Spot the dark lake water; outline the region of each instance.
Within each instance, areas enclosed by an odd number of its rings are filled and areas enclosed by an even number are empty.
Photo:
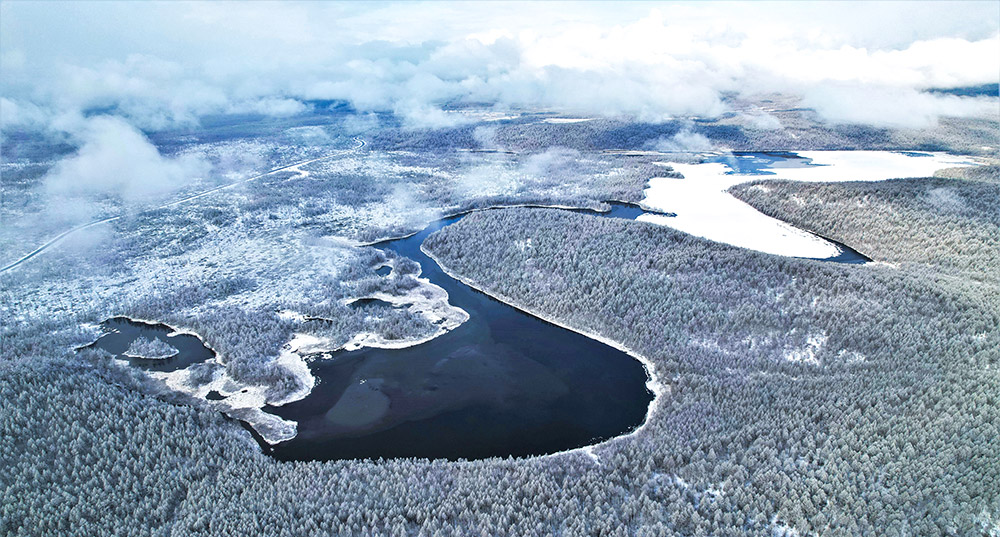
[[[842,243],[825,237],[821,237],[836,245],[840,250],[840,254],[836,256],[828,258],[821,258],[818,260],[838,263],[851,264],[864,264],[872,261],[872,259]]]
[[[206,360],[214,356],[214,352],[205,346],[198,337],[188,334],[169,335],[174,330],[163,324],[139,322],[123,317],[116,317],[100,323],[106,333],[89,346],[102,349],[133,365],[149,371],[172,372]],[[145,359],[124,355],[131,343],[141,336],[150,339],[159,339],[179,351],[175,356],[164,359]]]
[[[416,235],[375,245],[420,262],[423,277],[447,290],[450,303],[467,311],[471,319],[453,331],[420,345],[396,350],[369,348],[335,353],[332,358],[312,361],[311,370],[320,382],[307,398],[281,407],[268,407],[264,410],[298,422],[298,434],[293,440],[262,448],[276,458],[287,460],[318,460],[389,457],[466,458],[539,455],[584,446],[628,432],[643,423],[652,395],[646,388],[647,372],[637,360],[607,345],[533,317],[474,290],[448,276],[419,247],[429,234],[459,220],[459,216],[436,222]],[[608,217],[634,218],[643,211],[635,206],[615,204]]]

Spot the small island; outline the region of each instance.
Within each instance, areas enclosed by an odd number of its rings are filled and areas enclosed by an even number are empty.
[[[173,357],[179,354],[179,350],[159,339],[150,339],[143,336],[139,336],[134,340],[123,354],[131,358],[151,360],[165,360]]]

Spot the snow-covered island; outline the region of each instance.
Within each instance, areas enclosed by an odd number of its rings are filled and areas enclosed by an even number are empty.
[[[173,357],[180,353],[178,349],[159,339],[150,339],[143,336],[140,336],[134,340],[123,354],[128,357],[150,360],[165,360]]]

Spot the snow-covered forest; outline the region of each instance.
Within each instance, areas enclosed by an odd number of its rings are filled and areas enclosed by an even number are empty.
[[[0,535],[20,536],[637,536],[1000,536],[1000,66],[1000,16],[994,2],[586,4],[75,2],[0,2]],[[278,449],[334,423],[349,432],[400,429],[445,443],[473,442],[463,431],[493,425],[483,409],[521,403],[548,424],[560,417],[539,401],[577,410],[565,393],[601,393],[626,375],[610,367],[592,375],[573,360],[544,365],[514,347],[555,356],[553,338],[540,338],[514,316],[580,339],[628,363],[635,393],[607,393],[613,404],[588,406],[610,415],[622,400],[639,401],[634,419],[599,435],[581,427],[545,448],[516,450],[502,437],[470,458],[279,456]],[[838,261],[833,240],[859,252],[853,264]],[[465,378],[485,379],[487,388],[464,396]],[[314,423],[289,416],[294,406],[309,409]],[[421,427],[440,417],[448,437]],[[586,377],[571,391],[564,372]],[[727,163],[768,162],[740,172]],[[420,360],[392,362],[401,351]]]

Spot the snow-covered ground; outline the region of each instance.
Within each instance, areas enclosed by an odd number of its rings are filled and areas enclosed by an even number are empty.
[[[309,368],[305,356],[342,350],[352,351],[364,347],[403,348],[427,341],[455,328],[469,319],[468,313],[450,304],[445,290],[423,278],[418,278],[420,285],[399,296],[379,293],[367,298],[376,298],[400,307],[407,306],[415,313],[422,315],[436,327],[436,331],[424,337],[389,340],[375,333],[359,333],[345,345],[338,345],[328,339],[298,332],[282,349],[273,362],[291,372],[298,381],[298,389],[278,399],[268,397],[270,386],[244,384],[230,377],[223,367],[219,369],[211,382],[204,384],[191,382],[192,368],[187,368],[172,372],[149,372],[149,376],[161,380],[171,389],[205,400],[226,414],[246,421],[269,443],[274,444],[291,439],[297,434],[297,423],[263,411],[265,405],[280,406],[306,398],[317,383]],[[308,318],[302,313],[289,310],[281,310],[277,314],[281,319],[304,321]],[[224,397],[223,401],[211,401],[207,395],[213,391]],[[209,361],[224,365],[217,356]],[[361,299],[352,297],[347,303]]]
[[[268,404],[279,406],[303,399],[310,393],[315,385],[315,378],[311,373],[304,357],[311,353],[329,350],[319,338],[306,334],[296,334],[283,348],[273,362],[292,372],[299,381],[299,388],[278,400],[269,400],[267,393],[270,387],[262,385],[247,385],[239,382],[227,375],[224,368],[218,369],[212,381],[206,385],[190,382],[191,367],[172,372],[147,372],[151,377],[159,379],[172,389],[206,401],[225,413],[246,421],[268,442],[276,443],[295,437],[297,426],[296,422],[283,419],[263,411],[262,407]],[[208,394],[213,391],[218,393],[224,400],[214,401],[208,399]],[[210,360],[218,363],[218,356]]]
[[[788,168],[768,168],[775,175],[760,175],[736,173],[726,164],[715,162],[696,164],[670,164],[684,179],[661,177],[651,179],[641,204],[644,208],[675,213],[676,217],[644,213],[638,220],[669,226],[690,234],[741,247],[784,256],[815,258],[827,258],[839,255],[839,249],[828,241],[776,219],[765,215],[729,194],[726,190],[735,185],[757,179],[783,179],[814,182],[833,181],[875,181],[898,178],[931,176],[938,169],[976,165],[972,159],[940,153],[909,154],[884,151],[804,151],[796,154],[812,160],[812,166]]]

